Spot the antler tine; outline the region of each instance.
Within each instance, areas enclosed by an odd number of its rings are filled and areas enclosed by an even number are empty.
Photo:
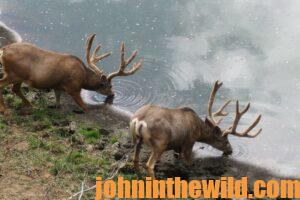
[[[137,56],[138,52],[136,49],[132,54],[126,61],[126,65],[130,64],[135,58]]]
[[[121,44],[120,51],[121,55],[120,68],[125,69],[126,64],[125,57],[125,44],[123,41]]]
[[[239,101],[236,101],[236,113],[234,121],[232,127],[228,128],[224,133],[224,135],[229,134],[231,134],[240,137],[248,137],[253,138],[260,134],[262,130],[262,128],[261,128],[257,131],[255,133],[249,134],[250,131],[259,123],[261,119],[261,115],[258,116],[255,120],[245,131],[241,132],[241,133],[236,131],[236,129],[241,118],[249,109],[250,107],[250,103],[248,103],[246,107],[240,112],[239,109]]]
[[[90,52],[93,41],[96,35],[97,34],[93,34],[89,36],[86,41],[86,50],[85,48],[86,54],[86,60],[89,65],[90,59]]]
[[[111,81],[114,77],[119,76],[126,76],[134,74],[142,65],[143,61],[143,59],[140,59],[138,62],[134,63],[132,69],[125,71],[126,67],[134,60],[138,53],[138,52],[139,51],[135,50],[128,59],[125,59],[125,43],[123,42],[121,43],[120,52],[120,63],[119,70],[108,75],[108,81]]]
[[[216,124],[215,120],[214,120],[212,112],[212,108],[216,93],[219,88],[222,84],[221,82],[219,85],[218,81],[219,80],[217,80],[214,85],[212,90],[210,94],[208,105],[208,115],[213,124]]]
[[[226,107],[232,101],[230,100],[229,100],[222,105],[217,111],[213,113],[212,110],[212,108],[215,98],[217,92],[222,85],[224,83],[217,81],[216,81],[211,92],[208,104],[208,115],[210,119],[214,125],[218,125],[222,120],[224,118],[221,118],[217,120],[213,117],[221,116],[225,116],[229,114],[226,112],[224,112],[224,110]]]
[[[226,105],[229,105],[230,104],[232,100],[228,100],[223,104],[224,105],[220,107],[217,111],[213,113],[213,116],[227,116],[228,114],[229,113],[223,110],[228,106]]]
[[[94,57],[93,58],[95,62],[96,63],[111,55],[112,53],[113,52],[108,52],[102,55],[98,56],[96,54],[99,50],[101,47],[101,45],[98,45],[95,50],[95,54],[93,55]]]
[[[248,133],[260,122],[261,118],[261,113],[255,120],[242,134],[243,135],[247,135],[249,137],[256,137],[262,130],[262,128],[259,129],[256,133],[249,135]]]
[[[96,35],[97,34],[92,34],[92,35],[88,37],[86,44],[86,59],[89,66],[91,70],[95,72],[96,74],[100,75],[104,72],[103,71],[99,69],[96,65],[96,63],[103,59],[107,57],[112,53],[110,52],[109,52],[99,56],[96,55],[99,50],[100,50],[101,46],[99,43],[93,51],[92,56],[90,56],[90,52],[92,45],[93,42]]]

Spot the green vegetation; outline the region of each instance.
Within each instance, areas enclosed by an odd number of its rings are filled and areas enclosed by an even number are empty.
[[[70,194],[78,191],[82,181],[87,185],[94,185],[96,176],[101,176],[105,177],[109,175],[112,164],[116,163],[109,146],[114,144],[119,140],[119,136],[115,135],[108,135],[102,132],[100,125],[83,121],[81,117],[75,114],[69,109],[52,109],[47,107],[49,104],[49,94],[36,93],[34,97],[34,107],[31,109],[23,109],[21,100],[10,94],[6,94],[5,98],[12,113],[8,116],[0,116],[0,142],[3,146],[0,150],[0,163],[5,163],[0,168],[7,168],[10,172],[14,172],[21,176],[33,177],[31,182],[21,183],[30,188],[32,184],[45,185],[49,191],[49,195],[53,200],[63,196],[67,198]],[[92,199],[94,191],[89,191],[83,199]]]

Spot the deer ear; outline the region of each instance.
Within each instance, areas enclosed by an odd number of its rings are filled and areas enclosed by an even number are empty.
[[[210,119],[206,118],[205,119],[205,124],[209,126],[211,128],[215,128],[214,124],[212,123]]]
[[[222,135],[222,133],[221,129],[217,126],[215,126],[213,130],[213,133],[217,135]]]

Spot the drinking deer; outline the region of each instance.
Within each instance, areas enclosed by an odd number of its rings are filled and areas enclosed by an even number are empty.
[[[240,112],[239,101],[236,101],[236,110],[233,125],[226,129],[221,129],[219,125],[223,117],[229,114],[223,110],[232,101],[230,100],[224,103],[216,112],[212,112],[212,109],[216,94],[222,84],[216,81],[211,92],[208,104],[208,116],[204,121],[197,115],[195,111],[188,107],[176,108],[174,109],[161,107],[153,105],[146,105],[137,110],[131,119],[130,126],[130,131],[133,137],[133,143],[135,144],[133,161],[137,173],[139,173],[139,154],[143,143],[147,144],[151,148],[152,152],[150,157],[146,165],[149,176],[155,178],[154,169],[155,164],[160,158],[163,152],[167,150],[175,150],[186,163],[190,166],[192,159],[192,149],[196,141],[208,144],[217,149],[224,152],[225,155],[230,155],[232,152],[232,147],[228,139],[228,135],[231,134],[240,137],[246,137],[255,138],[263,129],[259,129],[256,133],[248,134],[259,122],[261,118],[260,114],[253,123],[243,132],[239,132],[236,130],[240,119],[250,108],[250,103]]]
[[[40,89],[54,89],[56,98],[56,106],[60,107],[60,99],[61,91],[68,93],[83,110],[85,112],[89,111],[81,98],[80,93],[81,89],[92,90],[107,96],[108,98],[112,98],[114,95],[112,88],[112,79],[117,76],[128,76],[133,74],[142,66],[142,59],[135,63],[131,69],[125,72],[125,68],[135,59],[138,53],[137,50],[133,52],[129,58],[125,60],[125,45],[123,41],[120,48],[121,56],[121,60],[119,70],[108,75],[105,75],[95,64],[112,54],[110,53],[106,53],[102,55],[96,55],[102,46],[99,44],[97,45],[92,54],[90,53],[93,41],[96,34],[92,34],[86,41],[86,59],[88,67],[77,57],[73,55],[59,53],[45,50],[28,43],[16,43],[5,46],[0,49],[0,62],[3,67],[4,75],[0,82],[0,90],[2,90],[6,85],[13,84],[12,90],[16,95],[20,97],[25,105],[30,106],[30,102],[24,97],[21,91],[21,84],[24,82],[30,86]],[[0,97],[0,112],[6,112],[2,94]]]

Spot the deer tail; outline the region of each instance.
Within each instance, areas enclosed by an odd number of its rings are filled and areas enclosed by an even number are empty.
[[[146,122],[142,120],[143,121],[138,120],[138,118],[133,118],[135,119],[131,120],[130,125],[130,131],[132,135],[133,143],[136,143],[137,138],[141,138],[142,140],[142,134],[143,136],[142,130],[143,128],[147,128],[147,124]]]

